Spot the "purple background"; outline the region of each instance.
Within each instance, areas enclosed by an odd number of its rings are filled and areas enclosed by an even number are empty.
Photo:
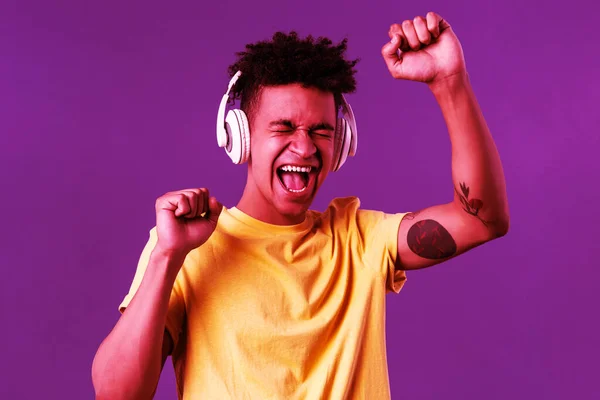
[[[511,230],[507,236],[439,266],[411,273],[402,294],[388,297],[388,352],[393,399],[598,399],[599,320],[598,315],[598,153],[599,113],[597,4],[578,0],[551,9],[547,1],[502,1],[493,5],[480,1],[378,2],[354,6],[347,2],[219,1],[210,4],[194,1],[158,5],[140,2],[21,1],[3,5],[0,15],[0,209],[2,213],[1,251],[2,351],[0,397],[9,399],[92,399],[90,369],[94,353],[119,316],[116,308],[129,287],[138,257],[154,221],[154,199],[166,191],[205,185],[228,206],[236,205],[245,181],[245,167],[235,167],[216,143],[214,128],[218,103],[227,85],[226,68],[245,43],[270,37],[274,31],[295,29],[302,34],[326,35],[337,41],[349,36],[349,57],[360,57],[357,93],[348,97],[356,113],[360,130],[359,154],[328,180],[313,207],[322,210],[333,196],[359,195],[365,207],[391,211],[411,211],[451,199],[450,144],[440,111],[425,85],[392,80],[379,54],[390,24],[433,10],[448,19],[462,42],[472,81],[504,162],[511,210]],[[157,399],[175,399],[174,379],[170,360],[158,388]]]

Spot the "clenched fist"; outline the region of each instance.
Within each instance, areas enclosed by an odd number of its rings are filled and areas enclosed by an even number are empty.
[[[399,24],[393,24],[387,33],[391,40],[382,47],[382,56],[393,78],[423,82],[431,84],[456,74],[466,71],[465,62],[462,47],[450,24],[439,15],[430,11],[425,17],[421,16],[406,20]]]
[[[189,252],[205,243],[215,230],[222,206],[214,197],[210,197],[208,189],[203,188],[195,188],[167,193],[156,200],[156,222],[158,239],[156,247],[160,252],[185,257]]]

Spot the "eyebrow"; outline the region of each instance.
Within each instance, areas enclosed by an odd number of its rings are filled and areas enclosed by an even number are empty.
[[[314,130],[330,130],[332,131],[336,129],[333,126],[326,122],[321,122],[319,123],[313,124],[309,126],[309,130],[313,131]],[[286,119],[278,119],[280,120],[276,120],[269,123],[269,127],[283,126],[287,127],[291,129],[294,128],[294,125],[290,120]]]

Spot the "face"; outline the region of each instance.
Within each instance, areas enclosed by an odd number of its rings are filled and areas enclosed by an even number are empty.
[[[310,206],[318,189],[325,179],[331,167],[334,149],[334,136],[336,120],[336,113],[333,94],[313,88],[305,88],[297,84],[263,88],[251,124],[250,154],[247,185],[241,202],[249,214],[266,222],[277,224],[294,224],[302,221],[306,211]]]

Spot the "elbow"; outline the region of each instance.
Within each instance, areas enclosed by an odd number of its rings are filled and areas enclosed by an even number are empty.
[[[128,390],[122,387],[121,388],[117,382],[110,382],[106,377],[106,375],[99,375],[93,373],[92,378],[95,396],[95,400],[106,400],[135,399],[150,398],[148,397],[143,397],[136,391]]]
[[[98,380],[94,380],[93,384],[95,393],[95,400],[103,400],[136,399],[145,398],[138,395],[134,393],[129,394],[125,391],[121,390],[113,385],[111,385],[106,382],[99,382]]]
[[[92,383],[95,393],[95,399],[97,400],[101,399],[106,398],[105,394],[103,392],[104,385],[102,383],[102,377],[103,375],[99,365],[100,363],[99,359],[101,356],[100,352],[102,349],[102,344],[93,360],[91,370],[91,375]]]
[[[92,382],[95,394],[95,400],[116,399],[115,393],[111,393],[110,386],[106,380],[106,371],[102,370],[99,365],[98,355],[97,354],[93,361],[91,374]]]
[[[92,380],[95,396],[95,400],[145,400],[152,399],[155,391],[149,392],[149,386],[144,384],[136,379],[132,379],[132,377],[122,373],[116,373],[113,368],[101,358],[98,362],[98,355],[94,360],[92,367]]]
[[[111,372],[111,367],[104,357],[106,356],[102,351],[102,346],[101,348],[95,357],[92,364],[91,375],[95,396],[95,400],[113,400],[139,398],[134,396],[126,396],[126,391],[119,383],[119,379],[114,379],[114,375]]]
[[[497,221],[494,225],[494,234],[496,238],[499,238],[504,236],[508,233],[510,226],[510,219],[508,215],[505,215],[500,218]]]

